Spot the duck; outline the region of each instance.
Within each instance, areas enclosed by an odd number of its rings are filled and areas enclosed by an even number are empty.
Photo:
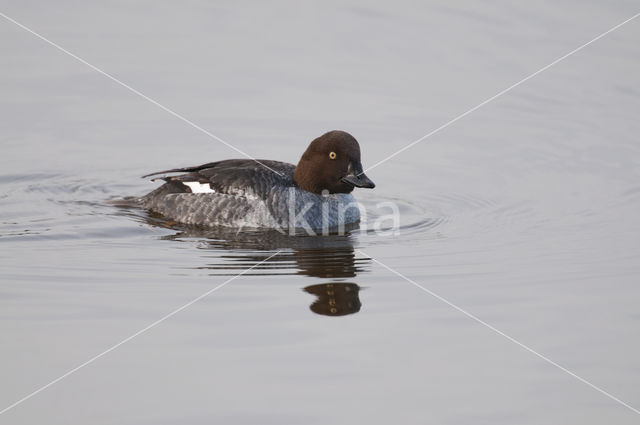
[[[320,230],[327,231],[358,223],[360,219],[360,207],[351,193],[355,187],[374,189],[375,183],[364,174],[359,143],[352,135],[344,131],[332,130],[318,137],[309,144],[296,165],[274,160],[230,159],[207,163],[199,166],[172,169],[146,174],[143,178],[153,177],[152,181],[163,180],[164,184],[137,200],[141,207],[177,223],[206,227],[265,228],[283,230],[305,229],[309,234]]]

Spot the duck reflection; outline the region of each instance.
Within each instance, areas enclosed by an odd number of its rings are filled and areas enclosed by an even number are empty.
[[[315,313],[330,316],[342,316],[357,313],[361,307],[359,296],[360,287],[354,283],[330,282],[332,283],[311,285],[304,288],[305,291],[316,296],[316,301],[311,304],[310,309]]]
[[[330,316],[341,316],[357,313],[361,307],[359,296],[360,286],[352,282],[342,282],[341,279],[351,279],[367,269],[370,259],[366,258],[357,258],[353,246],[353,238],[350,234],[318,236],[297,235],[293,236],[273,230],[260,231],[256,230],[238,231],[234,229],[224,228],[203,229],[199,228],[176,226],[171,223],[160,224],[153,216],[151,224],[178,231],[161,239],[197,242],[199,249],[223,251],[223,255],[216,255],[212,257],[215,261],[199,267],[204,270],[211,270],[212,274],[233,276],[248,268],[254,267],[247,275],[289,275],[294,274],[332,280],[330,282],[306,286],[303,290],[318,297],[310,306],[310,310],[318,314]],[[279,254],[264,261],[277,250],[282,250]]]

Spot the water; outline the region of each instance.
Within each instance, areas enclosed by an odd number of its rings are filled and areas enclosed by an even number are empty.
[[[141,211],[111,207],[105,200],[148,192],[156,185],[138,177],[156,170],[239,156],[228,148],[1,18],[0,114],[0,242],[1,410],[249,267],[255,267],[189,307],[0,416],[0,424],[61,423],[175,424],[226,423],[444,423],[448,424],[637,423],[638,415],[397,276],[377,260],[631,405],[640,408],[639,277],[640,150],[638,145],[640,98],[640,22],[633,21],[430,138],[367,173],[377,184],[375,191],[357,191],[355,196],[373,211],[378,202],[394,200],[401,209],[400,235],[383,236],[371,231],[322,238],[288,237],[270,232],[197,231],[174,226]],[[309,141],[334,127],[352,132],[361,143],[365,168],[638,12],[635,1],[596,2],[472,3],[299,5],[287,3],[249,7],[201,2],[186,4],[120,2],[101,5],[67,2],[52,4],[3,1],[1,11],[254,156],[296,162]]]

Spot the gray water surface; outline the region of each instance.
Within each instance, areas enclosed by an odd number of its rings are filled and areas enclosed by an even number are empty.
[[[639,415],[388,270],[380,262],[633,407],[640,409],[640,242],[640,21],[634,20],[417,145],[366,173],[378,184],[374,191],[356,190],[355,197],[373,211],[379,202],[394,201],[402,211],[400,233],[390,236],[359,230],[345,236],[291,237],[272,232],[185,229],[138,210],[117,208],[104,201],[148,192],[158,185],[138,177],[149,172],[239,156],[235,152],[0,16],[0,383],[1,410],[250,267],[255,267],[189,307],[1,415],[1,424],[312,424],[316,423],[423,424],[631,424],[640,421]],[[349,131],[360,141],[365,169],[640,11],[638,1],[584,2],[425,2],[237,5],[205,2],[31,2],[3,0],[0,11],[253,156],[295,163],[311,139],[333,128]]]

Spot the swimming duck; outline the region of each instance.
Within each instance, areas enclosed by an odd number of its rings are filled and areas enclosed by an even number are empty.
[[[329,229],[359,222],[360,210],[351,193],[355,187],[364,188],[374,188],[375,184],[363,173],[359,143],[347,132],[335,130],[324,134],[312,141],[296,165],[272,160],[229,159],[193,167],[179,168],[147,174],[144,178],[164,174],[181,174],[161,177],[166,183],[138,200],[139,205],[179,223],[211,227],[218,226],[289,229],[303,228],[308,230]]]

